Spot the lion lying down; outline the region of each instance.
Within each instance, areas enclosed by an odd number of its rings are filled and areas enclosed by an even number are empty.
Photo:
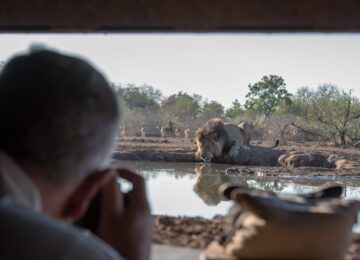
[[[205,162],[211,162],[214,158],[226,155],[232,158],[236,158],[239,154],[241,149],[247,149],[250,141],[249,133],[245,133],[247,129],[233,124],[224,124],[219,118],[215,118],[210,120],[201,128],[197,130],[195,137],[195,141],[197,145],[197,150],[195,156],[197,160],[201,160]],[[278,142],[273,146],[276,147]]]

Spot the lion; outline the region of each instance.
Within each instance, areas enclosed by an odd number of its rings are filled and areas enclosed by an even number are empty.
[[[220,173],[217,171],[217,167],[214,167],[209,164],[203,164],[201,165],[196,165],[194,169],[196,176],[196,181],[194,184],[193,189],[196,194],[208,205],[218,205],[221,201],[226,199],[219,192],[219,187],[225,183],[231,183],[234,185],[241,185],[241,187],[248,187],[246,180],[240,179],[235,176],[232,176],[224,173]]]
[[[218,118],[213,118],[207,122],[203,127],[197,130],[195,137],[195,141],[197,148],[195,155],[196,160],[201,160],[205,162],[218,161],[226,160],[232,162],[237,159],[241,149],[261,148],[259,147],[250,146],[250,135],[251,129],[249,132],[250,126],[243,122],[240,127],[234,124],[225,124]],[[274,146],[265,148],[266,149],[272,149],[278,146],[279,142],[277,139]]]
[[[181,136],[180,127],[177,127],[175,130],[175,137],[180,138]]]
[[[190,132],[190,128],[186,128],[184,131],[184,138],[186,142],[189,142]]]
[[[142,138],[145,138],[146,134],[144,125],[143,124],[140,130],[140,133]]]
[[[221,196],[219,192],[219,188],[222,184],[230,182],[230,175],[220,174],[208,164],[205,165],[197,166],[196,165],[194,170],[196,174],[196,181],[193,188],[194,192],[208,205],[214,206],[219,204],[223,198]]]
[[[126,135],[126,128],[123,126],[121,126],[120,129],[120,139],[123,140]]]
[[[241,130],[243,135],[244,141],[244,145],[249,146],[250,144],[251,136],[251,132],[252,130],[250,124],[246,122],[242,122],[238,124],[238,126]]]
[[[197,130],[195,137],[195,141],[197,145],[197,151],[195,155],[197,160],[202,160],[205,162],[210,162],[215,157],[219,157],[224,154],[226,154],[235,159],[239,153],[240,149],[244,148],[244,136],[242,130],[237,126],[233,124],[225,124],[218,118],[213,118],[207,122],[203,127]]]
[[[160,131],[160,136],[163,138],[167,137],[166,136],[165,131],[163,126],[161,126]]]

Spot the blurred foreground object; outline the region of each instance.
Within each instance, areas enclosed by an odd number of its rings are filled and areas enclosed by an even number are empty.
[[[360,208],[360,202],[340,199],[342,189],[338,186],[326,188],[310,194],[300,195],[278,195],[263,191],[226,185],[219,188],[224,196],[232,199],[234,204],[229,213],[226,234],[218,241],[211,242],[202,255],[201,259],[324,259],[344,259],[349,246],[352,240],[352,226],[356,222],[357,214]]]

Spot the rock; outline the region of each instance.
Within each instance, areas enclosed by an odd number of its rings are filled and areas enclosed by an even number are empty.
[[[284,152],[267,148],[257,147],[258,148],[244,149],[240,150],[239,155],[235,158],[230,157],[227,155],[223,155],[219,157],[215,157],[212,162],[217,163],[235,164],[239,165],[248,166],[276,166],[278,157]]]
[[[281,155],[278,159],[278,162],[279,166],[294,167],[299,167],[303,166],[314,167],[333,168],[337,167],[332,163],[327,160],[327,157],[321,154],[317,153],[309,153],[293,152],[289,152],[291,153]]]

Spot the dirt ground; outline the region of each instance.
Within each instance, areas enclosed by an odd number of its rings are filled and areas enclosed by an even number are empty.
[[[188,155],[194,155],[197,146],[191,141],[186,142],[183,138],[167,138],[147,137],[143,138],[137,137],[126,137],[120,141],[117,149],[118,153],[123,154],[131,152],[149,150]],[[350,160],[355,160],[360,162],[360,147],[356,147],[349,145],[336,147],[332,144],[323,144],[307,142],[308,143],[298,143],[290,142],[285,145],[280,145],[273,150],[280,150],[289,152],[293,151],[316,152],[326,155],[330,155],[334,154]],[[272,145],[274,141],[251,141],[252,146],[267,147]],[[196,159],[192,158],[193,162]]]
[[[357,176],[360,172],[360,153],[360,148],[351,146],[336,147],[333,145],[321,145],[317,143],[290,143],[273,149],[282,154],[290,154],[300,152],[304,154],[319,154],[325,158],[337,158],[344,162],[351,162],[349,167],[339,167],[337,164],[332,167],[320,167],[314,164],[293,166],[294,165],[284,165],[272,167],[264,166],[243,166],[235,165],[227,170],[227,173],[233,175],[247,175],[270,176],[275,177],[284,174],[302,176],[311,176],[313,177],[326,175],[333,176]],[[153,236],[153,242],[156,243],[203,249],[213,240],[218,240],[222,234],[223,230],[224,220],[224,216],[217,216],[210,220],[198,217],[194,218],[190,217],[180,217],[154,216],[155,222],[155,228]],[[162,161],[185,162],[195,162],[194,154],[197,146],[192,142],[187,142],[183,139],[173,138],[132,138],[128,137],[120,141],[114,158],[121,160],[139,160]],[[353,245],[349,248],[349,253],[346,259],[360,259],[360,235],[354,235],[354,240]],[[259,141],[253,141],[251,145],[265,147],[270,147],[273,142]]]
[[[179,161],[188,162],[195,161],[194,155],[196,148],[195,144],[191,142],[187,142],[181,138],[146,138],[133,137],[135,138],[128,137],[120,140],[115,157],[116,159],[125,160],[139,160],[162,161]]]
[[[234,163],[235,171],[228,173],[232,174],[245,175],[251,173],[263,176],[285,174],[311,176],[327,175],[332,176],[357,176],[360,172],[360,148],[348,145],[347,146],[337,147],[331,144],[325,145],[321,143],[291,143],[279,146],[273,149],[257,149],[261,152],[255,154],[256,149],[244,150],[241,156],[242,160]],[[162,138],[150,137],[152,138],[127,137],[120,141],[114,158],[120,160],[168,161],[171,162],[195,162],[195,156],[196,146],[192,141],[187,142],[181,138]],[[251,145],[254,147],[269,147],[274,143],[271,141],[252,141]],[[285,155],[279,164],[276,160],[281,155]],[[269,153],[272,161],[270,164],[266,158]],[[259,160],[262,156],[266,160]],[[275,167],[267,167],[271,165]]]

